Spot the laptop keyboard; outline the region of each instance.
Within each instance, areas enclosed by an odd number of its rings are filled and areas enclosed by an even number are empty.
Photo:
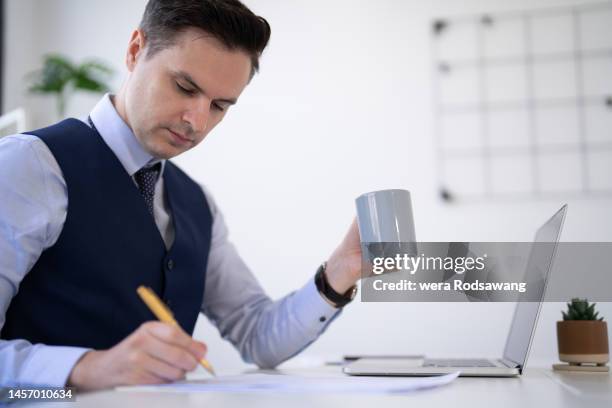
[[[497,366],[490,361],[485,359],[430,359],[423,362],[423,367],[495,367]]]

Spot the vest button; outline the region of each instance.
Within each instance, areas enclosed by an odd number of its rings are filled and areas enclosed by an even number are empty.
[[[174,261],[171,259],[167,261],[167,268],[168,270],[172,270],[174,266]]]

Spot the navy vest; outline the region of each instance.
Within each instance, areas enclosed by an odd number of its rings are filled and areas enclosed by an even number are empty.
[[[202,189],[175,165],[167,161],[163,173],[166,199],[170,206],[175,233],[174,242],[170,250],[166,250],[163,240],[139,190],[118,159],[95,130],[77,119],[67,119],[59,123],[30,133],[40,138],[47,145],[60,166],[67,185],[68,203],[67,217],[60,235],[55,245],[45,250],[22,282],[6,313],[6,320],[0,335],[2,339],[25,339],[33,343],[87,347],[98,349],[110,348],[122,340],[146,321],[155,319],[135,291],[139,285],[149,286],[170,306],[178,322],[188,333],[192,333],[203,299],[206,268],[211,238],[212,216]]]

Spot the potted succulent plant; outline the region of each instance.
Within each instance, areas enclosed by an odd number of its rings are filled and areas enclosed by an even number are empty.
[[[595,303],[591,304],[586,299],[574,298],[567,304],[568,308],[567,312],[562,312],[563,321],[557,321],[557,334],[559,357],[561,361],[566,362],[573,366],[587,364],[594,364],[598,366],[604,366],[609,360],[609,349],[608,342],[607,323],[600,317],[595,309]]]

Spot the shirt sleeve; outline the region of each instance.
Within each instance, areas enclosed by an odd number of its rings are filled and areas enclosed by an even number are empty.
[[[53,245],[58,237],[66,217],[67,203],[66,186],[60,168],[46,145],[38,137],[27,135],[13,135],[0,139],[0,162],[2,169],[0,176],[0,256],[0,329],[4,326],[6,312],[12,299],[17,293],[20,283],[38,259],[43,250]],[[60,347],[29,343],[25,340],[0,340],[0,384],[63,386],[76,361],[89,349],[71,347]]]
[[[203,187],[213,216],[212,239],[208,262],[205,291],[202,311],[219,330],[223,338],[231,342],[237,349],[246,362],[254,363],[263,368],[271,368],[292,357],[304,349],[320,336],[340,311],[325,301],[319,293],[312,277],[298,290],[278,300],[274,301],[269,298],[234,246],[228,239],[228,231],[222,215],[209,192]]]

